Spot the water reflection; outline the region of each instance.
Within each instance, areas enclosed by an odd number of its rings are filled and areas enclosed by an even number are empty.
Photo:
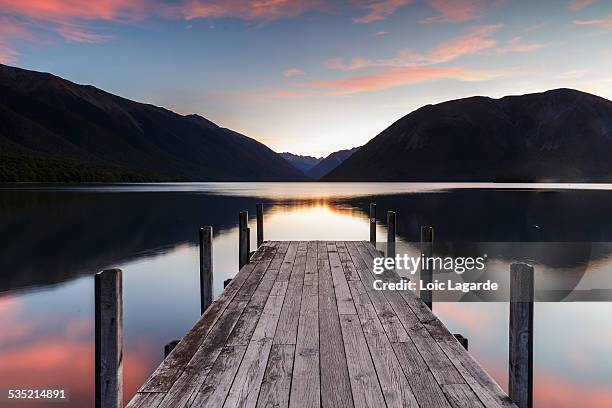
[[[492,190],[472,185],[456,190],[450,185],[418,185],[355,183],[324,184],[314,183],[245,183],[191,185],[100,186],[0,190],[0,386],[60,386],[70,389],[70,407],[92,406],[93,385],[93,273],[110,266],[124,269],[126,400],[160,361],[164,344],[183,335],[199,315],[198,295],[197,232],[200,225],[214,225],[215,294],[222,290],[222,281],[237,271],[237,213],[244,208],[253,211],[257,202],[265,202],[266,238],[284,240],[351,240],[368,238],[368,206],[371,201],[378,203],[379,237],[385,238],[385,210],[397,210],[398,234],[401,242],[418,241],[419,225],[428,224],[436,228],[436,239],[462,245],[475,241],[493,242],[510,241],[567,242],[612,241],[612,194],[606,190]],[[612,354],[606,346],[612,341],[612,326],[598,317],[612,312],[610,304],[536,304],[536,406],[573,407],[579,399],[585,407],[611,406]],[[451,330],[468,336],[472,353],[503,386],[506,382],[507,305],[500,303],[436,303],[436,311]],[[590,252],[588,271],[579,281],[582,288],[596,288],[610,273],[610,254]],[[568,262],[585,268],[585,257],[568,257],[565,251],[557,255],[538,249],[544,273],[554,274]],[[505,262],[516,253],[502,250],[498,258]],[[552,388],[562,386],[562,394],[553,394]],[[568,336],[570,332],[581,333],[576,339]],[[255,242],[255,228],[250,241]]]

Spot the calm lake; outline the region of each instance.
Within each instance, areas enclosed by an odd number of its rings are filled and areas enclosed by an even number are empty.
[[[565,283],[599,299],[612,299],[612,197],[612,186],[456,184],[365,183],[180,183],[67,186],[0,186],[0,388],[61,388],[67,390],[71,401],[56,406],[93,407],[94,361],[93,273],[113,266],[124,270],[124,397],[128,400],[163,358],[163,345],[183,336],[199,316],[198,229],[203,225],[214,226],[215,296],[222,292],[222,282],[238,272],[238,211],[250,210],[253,247],[255,242],[255,203],[265,204],[265,236],[271,240],[368,240],[368,204],[377,202],[380,241],[386,237],[385,211],[397,211],[397,239],[406,242],[418,242],[420,225],[433,225],[438,242],[530,243],[531,253],[512,252],[512,257],[530,259],[536,264],[536,280]],[[568,296],[567,287],[559,287],[558,302],[535,303],[535,407],[612,407],[612,303],[569,301],[586,299]],[[452,332],[468,337],[470,353],[506,389],[507,377],[508,309],[507,302],[436,302],[433,310]],[[506,270],[508,260],[501,253],[495,260]],[[538,251],[555,245],[555,250]],[[20,401],[15,407],[30,406]]]

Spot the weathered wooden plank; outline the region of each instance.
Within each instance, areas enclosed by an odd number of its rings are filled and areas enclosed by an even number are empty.
[[[392,342],[403,341],[407,341],[409,337],[407,332],[396,315],[396,313],[390,305],[383,292],[375,290],[373,286],[374,278],[368,265],[363,259],[359,251],[362,247],[362,242],[346,242],[348,252],[352,259],[357,271],[368,293],[385,331]]]
[[[422,331],[421,326],[425,327],[429,333],[449,359],[463,378],[480,400],[487,407],[510,406],[509,398],[503,391],[460,345],[454,337],[429,309],[411,292],[401,292],[401,295],[396,292],[385,293],[405,326],[412,332],[412,329]],[[371,257],[379,255],[374,248],[366,243],[365,246]],[[421,313],[421,320],[415,313],[415,306]],[[422,394],[415,391],[418,398]],[[470,393],[463,387],[464,392]],[[473,394],[470,398],[474,398]]]
[[[225,346],[232,332],[249,301],[249,293],[251,297],[255,290],[253,283],[259,283],[258,287],[264,283],[262,277],[270,264],[272,259],[267,259],[256,263],[255,268],[247,282],[240,291],[239,295],[231,302],[191,359],[181,374],[173,385],[160,405],[162,407],[180,407],[190,404],[201,385],[205,380],[221,350]]]
[[[453,363],[485,407],[489,408],[512,407],[516,407],[501,388],[463,348],[456,340],[438,342],[441,348]]]
[[[318,250],[319,290],[319,324],[320,336],[323,340],[320,344],[320,361],[321,401],[323,407],[340,407],[353,408],[351,388],[341,331],[334,287],[331,272],[328,252],[330,247],[324,244],[320,244]]]
[[[465,384],[448,384],[441,386],[446,396],[450,403],[453,408],[476,408],[483,407],[483,405],[476,395],[472,390],[469,385]]]
[[[165,396],[165,393],[149,393],[137,392],[125,408],[154,408],[158,406]]]
[[[286,296],[281,312],[274,340],[274,344],[296,344],[299,317],[306,264],[306,260],[307,242],[300,242],[298,246],[295,259],[293,265]]]
[[[289,406],[289,399],[295,349],[295,345],[273,344],[268,360],[268,364],[262,382],[257,404],[257,407],[266,408],[285,408]]]
[[[418,321],[407,303],[402,295],[406,291],[373,291],[388,299],[395,312],[408,331],[410,337],[421,354],[439,384],[457,384],[466,382],[438,345],[435,340],[427,330],[425,326]],[[371,263],[371,255],[362,242],[355,245],[360,249],[359,254],[363,257],[361,261],[365,264]],[[395,280],[400,280],[397,274]],[[386,280],[383,276],[381,279]]]
[[[197,393],[191,407],[220,407],[223,405],[246,350],[247,346],[225,346],[222,350],[215,362],[209,374]]]
[[[336,245],[338,252],[347,281],[356,280],[361,280],[356,270],[352,260],[348,252],[345,242],[337,242]]]
[[[354,406],[358,408],[385,407],[385,401],[382,392],[364,335],[359,319],[356,315],[341,315],[340,319],[346,354],[348,368],[353,398]]]
[[[316,241],[309,241],[307,244],[307,251],[305,271],[303,292],[308,296],[318,296],[318,271],[317,266],[318,258],[317,260],[318,244]]]
[[[266,305],[257,325],[234,380],[224,404],[224,408],[249,407],[255,408],[265,371],[272,346],[272,342],[280,314],[288,282],[277,282],[280,288],[278,296],[269,296]]]
[[[318,296],[309,295],[305,289],[302,295],[302,304],[300,312],[295,356],[289,406],[292,408],[316,408],[320,407],[320,387],[319,364],[319,333],[318,310]]]
[[[388,408],[397,407],[419,407],[413,394],[409,383],[403,371],[373,306],[366,290],[362,283],[357,281],[352,281],[348,284],[355,300],[355,305],[378,377],[386,403]]]
[[[278,281],[288,281],[290,277],[297,254],[298,247],[300,242],[290,242],[289,246],[282,264],[278,275],[276,279]]]
[[[410,384],[414,395],[418,403],[421,408],[448,408],[450,405],[441,388],[413,343],[409,342],[400,342],[392,344],[396,355],[405,374]]]
[[[339,314],[356,314],[356,311],[346,278],[340,257],[337,251],[337,248],[335,243],[328,244],[329,256],[329,260],[336,299]]]
[[[184,337],[174,350],[160,365],[143,385],[139,391],[144,392],[167,392],[182,372],[197,350],[239,291],[252,292],[259,283],[267,266],[276,250],[276,245],[272,244],[257,251],[262,253],[261,261],[245,266],[234,278],[219,297],[212,304]]]
[[[239,345],[248,345],[257,324],[274,285],[275,281],[283,260],[288,249],[288,243],[283,243],[278,246],[277,251],[269,265],[261,282],[250,298],[249,302],[239,319],[226,344],[230,346]]]

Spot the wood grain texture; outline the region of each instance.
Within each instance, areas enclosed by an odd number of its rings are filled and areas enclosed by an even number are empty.
[[[320,244],[318,255],[319,287],[319,323],[320,337],[324,340],[320,342],[320,369],[321,399],[322,407],[352,408],[353,404],[344,346],[339,318],[338,308],[330,266],[329,251],[335,249],[335,245]]]
[[[94,279],[95,293],[95,408],[121,408],[123,398],[123,320],[122,271],[118,269],[109,269],[96,274]]]
[[[392,280],[400,278],[393,274],[374,275],[371,269],[372,258],[381,254],[368,242],[282,241],[265,241],[219,296],[211,305],[130,402],[128,408],[245,407],[295,408],[310,407],[421,407],[425,408],[486,407],[516,407],[502,390],[469,354],[424,303],[412,292],[378,291],[373,288],[374,279]]]

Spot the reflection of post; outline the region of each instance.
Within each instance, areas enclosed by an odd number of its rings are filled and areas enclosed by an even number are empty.
[[[256,205],[257,223],[257,247],[259,247],[263,244],[264,240],[264,232],[263,227],[264,229],[263,223],[264,225],[263,203],[262,205],[261,203]]]
[[[201,306],[201,314],[203,314],[212,302],[213,278],[213,250],[212,246],[213,236],[213,231],[212,226],[206,226],[200,229],[200,284]]]
[[[376,204],[374,203],[370,203],[369,211],[370,231],[370,241],[374,246],[376,242]]]
[[[421,276],[422,285],[425,286],[432,282],[433,278],[433,266],[431,261],[427,260],[433,257],[433,228],[428,226],[421,226],[421,253],[422,257],[421,270]],[[431,290],[424,290],[419,294],[424,303],[431,309],[432,309],[433,294]]]
[[[392,211],[387,211],[387,257],[395,258],[395,250],[396,228],[396,213]]]
[[[248,211],[244,210],[239,213],[239,270],[248,263]]]
[[[95,408],[120,408],[122,404],[123,393],[122,384],[123,372],[122,368],[123,346],[123,316],[122,285],[122,272],[118,269],[110,269],[96,274],[94,279],[95,295]]]
[[[534,285],[534,270],[532,266],[522,263],[515,263],[511,265],[510,288],[510,315],[509,338],[509,395],[519,408],[531,408],[533,401],[533,315]]]

